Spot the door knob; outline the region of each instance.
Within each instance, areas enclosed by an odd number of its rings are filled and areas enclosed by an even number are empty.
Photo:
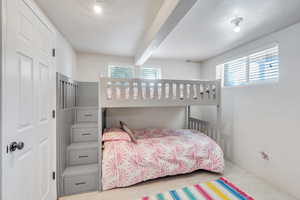
[[[17,150],[18,148],[18,150],[22,150],[24,147],[24,143],[22,142],[16,143],[18,142],[12,142],[9,146],[10,153],[11,152],[13,152]]]

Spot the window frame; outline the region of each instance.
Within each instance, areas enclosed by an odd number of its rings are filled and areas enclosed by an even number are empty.
[[[279,43],[275,43],[269,44],[255,50],[250,51],[247,53],[241,54],[238,56],[226,59],[226,61],[220,64],[217,64],[215,68],[216,70],[216,79],[221,79],[221,84],[223,88],[233,88],[246,87],[265,84],[275,84],[279,82],[280,80],[280,48]],[[275,79],[268,79],[256,81],[250,81],[250,58],[253,54],[261,52],[276,47],[278,48],[278,54],[277,52],[278,58],[278,77]],[[225,77],[224,66],[225,64],[235,60],[241,59],[246,56],[246,80],[245,84],[234,85],[230,85],[226,86],[225,84],[224,75]]]

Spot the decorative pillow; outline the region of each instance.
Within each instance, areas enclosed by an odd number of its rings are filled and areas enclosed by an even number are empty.
[[[130,136],[131,140],[133,143],[137,143],[137,140],[135,136],[133,131],[129,128],[127,124],[121,121],[120,120],[121,129],[125,131]]]
[[[128,133],[122,130],[123,129],[115,128],[107,128],[109,129],[105,129],[102,139],[104,142],[107,141],[126,141],[130,142],[132,141]]]

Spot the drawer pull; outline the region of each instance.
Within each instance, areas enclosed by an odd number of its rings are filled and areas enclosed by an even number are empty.
[[[92,134],[90,133],[84,133],[80,135],[84,136],[88,136]]]
[[[91,114],[86,114],[83,116],[88,117],[94,116]]]
[[[88,158],[90,156],[84,155],[83,156],[79,156],[79,158]]]
[[[86,184],[86,182],[79,182],[74,184],[77,186],[82,185],[84,185]]]

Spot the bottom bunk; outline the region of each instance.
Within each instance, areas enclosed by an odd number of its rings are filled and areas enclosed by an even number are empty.
[[[113,128],[109,128],[104,131],[102,139],[104,146],[102,162],[102,189],[106,190],[118,187],[124,187],[148,180],[166,176],[187,173],[200,169],[206,170],[219,173],[222,173],[224,169],[224,160],[222,150],[215,141],[200,131],[185,129],[178,130],[154,128],[152,129],[142,129],[134,130],[134,135],[137,139],[135,143],[130,136],[126,132],[121,129]]]

